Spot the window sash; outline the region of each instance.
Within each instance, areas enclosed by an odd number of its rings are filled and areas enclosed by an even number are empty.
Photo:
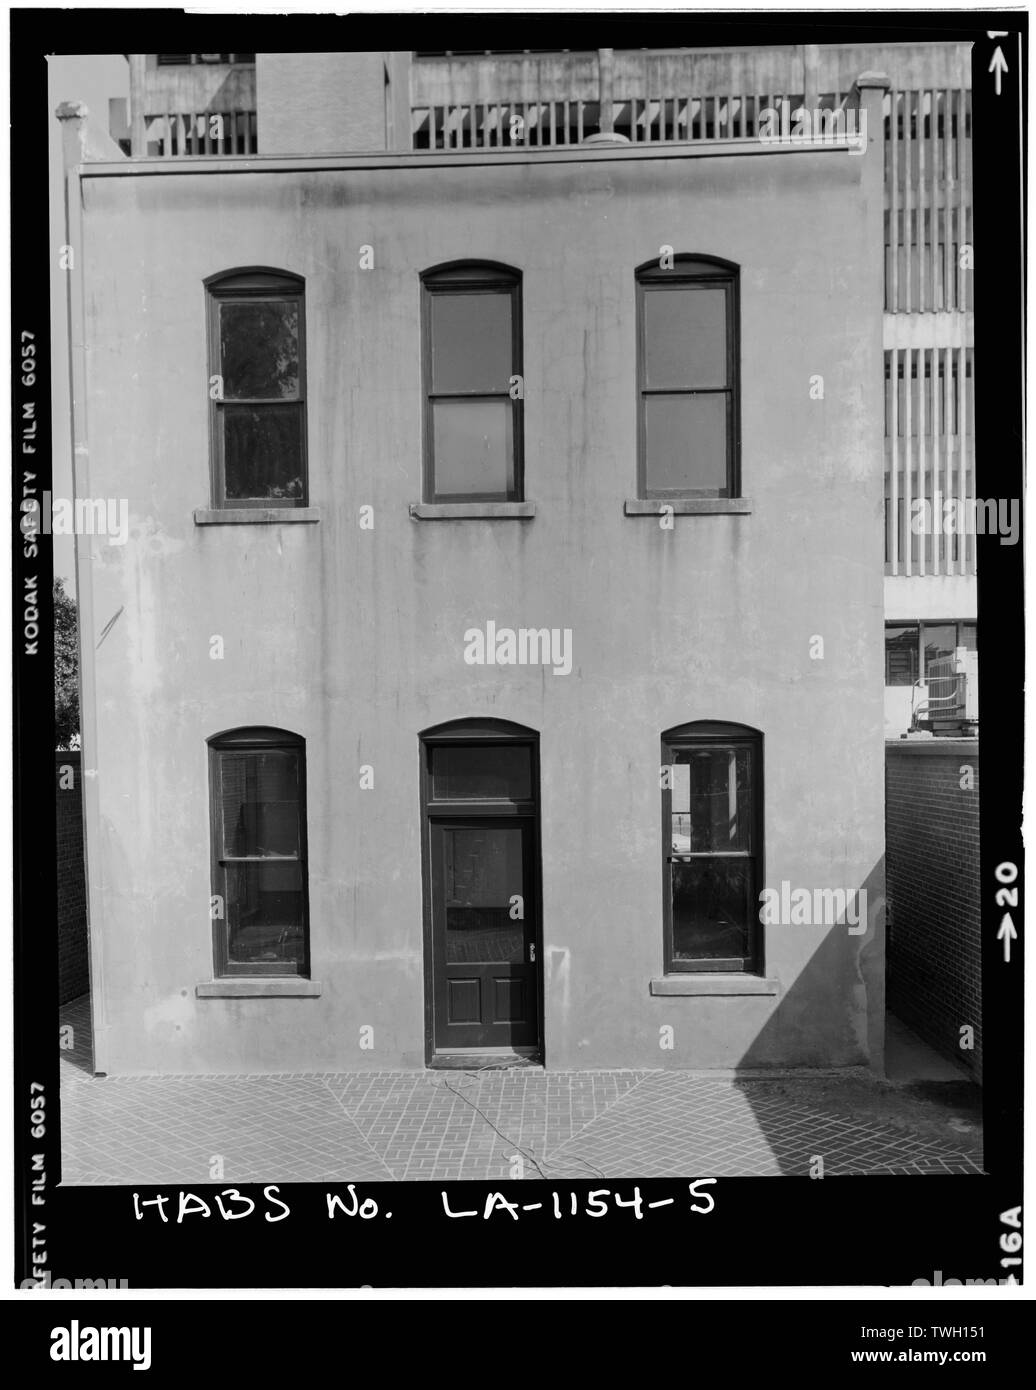
[[[927,633],[937,628],[955,628],[955,647],[968,646],[966,630],[972,629],[974,646],[968,649],[977,651],[977,621],[973,619],[940,621],[935,619],[914,623],[906,622],[885,624],[885,687],[890,688],[904,688],[927,680]],[[908,633],[912,639],[910,644],[903,643],[898,650],[904,653],[909,652],[910,658],[912,679],[890,682],[890,649],[895,638],[889,634]]]
[[[636,284],[637,414],[637,471],[638,495],[644,499],[662,498],[735,497],[740,496],[740,362],[738,284],[735,274],[725,271],[680,274],[679,270],[665,272],[653,268],[638,274]],[[724,290],[726,307],[726,385],[722,387],[698,387],[690,383],[681,387],[652,387],[647,384],[646,296],[670,290],[679,293],[689,286]],[[647,443],[646,399],[652,396],[707,395],[726,395],[728,401],[726,430],[725,485],[720,487],[661,487],[652,485]]]
[[[465,502],[511,502],[524,500],[524,468],[523,399],[510,397],[510,390],[490,391],[484,389],[433,391],[432,330],[433,299],[438,294],[448,295],[497,293],[510,295],[511,304],[511,366],[509,376],[523,378],[521,292],[520,280],[488,271],[481,276],[476,268],[457,267],[422,282],[422,376],[424,440],[423,460],[425,501],[434,504]],[[511,482],[510,488],[447,493],[438,489],[436,483],[434,406],[437,401],[472,401],[509,400],[511,405],[511,454],[508,471]]]
[[[213,417],[219,455],[219,489],[222,500],[221,505],[228,508],[269,508],[306,506],[307,474],[304,441],[306,420],[303,402],[296,400],[254,402],[232,399],[213,403],[216,407]],[[297,430],[298,445],[298,476],[301,480],[301,489],[298,495],[232,496],[227,482],[227,424],[229,411],[243,410],[253,412],[260,417],[267,417],[271,423],[278,417],[289,417],[292,437]],[[278,476],[286,486],[290,470],[286,466]]]
[[[265,302],[293,302],[297,305],[298,323],[298,381],[293,395],[261,398],[228,396],[209,402],[212,505],[214,509],[249,509],[262,510],[309,506],[308,451],[308,417],[306,403],[306,340],[305,295],[301,289],[285,283],[284,287],[260,285],[250,288],[228,286],[225,290],[217,283],[207,287],[209,355],[209,377],[217,375],[223,378],[220,309],[225,304]],[[226,406],[245,407],[261,412],[296,407],[299,420],[299,463],[302,481],[301,495],[297,497],[228,498],[226,479],[226,442],[224,412]]]
[[[305,401],[304,346],[304,296],[297,292],[281,292],[267,291],[256,293],[229,292],[219,293],[217,289],[213,294],[213,307],[215,338],[215,357],[220,375],[224,377],[223,368],[221,335],[222,329],[222,311],[225,307],[238,305],[245,306],[259,303],[294,304],[298,317],[297,341],[298,357],[298,374],[296,388],[293,394],[255,397],[227,394],[225,378],[223,399],[220,404],[252,404],[267,405]]]
[[[763,863],[762,846],[763,817],[761,739],[703,734],[698,737],[671,740],[662,744],[662,765],[672,767],[677,754],[689,751],[748,752],[750,787],[750,849],[705,851],[678,853],[672,851],[672,785],[662,787],[663,905],[664,970],[665,975],[688,973],[760,973],[763,967],[763,944],[758,902]],[[673,903],[673,864],[702,864],[711,861],[737,861],[748,866],[748,917],[745,927],[747,946],[744,955],[721,957],[677,957]]]
[[[243,741],[232,735],[209,744],[210,770],[210,843],[212,893],[222,898],[223,917],[213,919],[213,971],[216,979],[234,976],[310,977],[305,747],[304,742],[282,739]],[[243,855],[233,856],[225,854],[223,764],[224,754],[260,754],[281,751],[293,753],[297,761],[299,846],[298,854]],[[249,864],[268,866],[298,865],[300,884],[299,925],[302,936],[301,960],[242,962],[230,960],[230,935],[231,909],[229,879],[236,866]]]

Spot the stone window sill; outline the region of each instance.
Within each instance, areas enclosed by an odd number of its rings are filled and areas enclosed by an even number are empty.
[[[314,523],[320,520],[319,508],[314,507],[264,508],[244,508],[198,509],[194,510],[194,523],[199,526],[212,525],[245,524],[260,525],[287,523]]]
[[[672,508],[673,515],[751,514],[753,504],[749,498],[734,498],[632,498],[626,500],[624,509],[627,516],[649,516],[658,517],[664,514],[664,508]]]
[[[535,517],[537,504],[530,502],[480,502],[437,504],[420,502],[410,504],[409,511],[411,518],[422,520],[475,519],[522,519]]]
[[[650,980],[650,994],[654,996],[721,996],[774,995],[778,994],[778,980],[742,973],[687,972]]]
[[[321,996],[322,988],[321,983],[299,977],[231,977],[214,981],[198,983],[195,988],[197,998],[288,997],[300,997],[315,998]]]

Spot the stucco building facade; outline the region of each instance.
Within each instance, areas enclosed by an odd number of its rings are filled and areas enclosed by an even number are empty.
[[[95,1070],[109,1074],[363,1070],[469,1064],[514,1056],[553,1068],[880,1066],[884,1023],[883,733],[884,499],[882,107],[888,80],[871,74],[847,94],[870,128],[863,140],[764,143],[755,135],[635,145],[605,138],[573,148],[327,150],[304,122],[292,153],[87,161],[73,170],[69,240],[79,250],[71,298],[77,496],[128,500],[129,542],[77,538]],[[848,908],[760,922],[760,895],[784,889]]]

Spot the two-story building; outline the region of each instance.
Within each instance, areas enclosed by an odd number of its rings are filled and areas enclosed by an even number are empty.
[[[549,1068],[880,1065],[884,1023],[883,826],[884,435],[885,77],[857,70],[811,138],[763,138],[762,113],[781,104],[691,99],[645,110],[615,88],[617,59],[598,63],[596,96],[516,108],[486,99],[461,122],[427,99],[421,124],[394,87],[409,54],[256,55],[259,148],[144,150],[155,112],[131,111],[131,157],[78,163],[69,176],[76,495],[128,500],[129,542],[77,538],[95,1070],[106,1073],[363,1070],[539,1059]]]

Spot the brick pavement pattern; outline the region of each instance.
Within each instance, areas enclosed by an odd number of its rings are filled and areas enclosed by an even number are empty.
[[[770,1095],[747,1079],[723,1080],[680,1071],[544,1072],[538,1068],[492,1071],[94,1078],[90,1072],[88,999],[64,1007],[60,1021],[72,1024],[74,1046],[61,1052],[62,1181],[73,1185],[142,1184],[492,1180],[809,1174],[812,1156],[823,1155],[826,1176],[869,1174],[982,1173],[972,1156],[875,1120],[828,1113]]]

